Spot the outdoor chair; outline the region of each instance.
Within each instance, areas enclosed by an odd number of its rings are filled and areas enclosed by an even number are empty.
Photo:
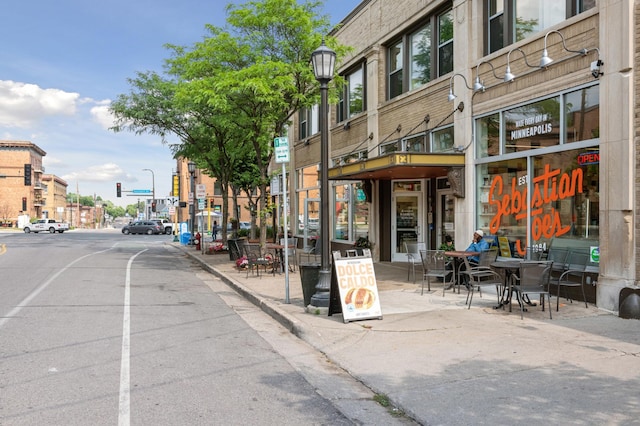
[[[437,278],[442,280],[444,284],[443,291],[443,295],[444,297],[444,292],[447,287],[447,278],[450,274],[453,278],[453,271],[447,268],[447,259],[443,251],[439,250],[419,250],[423,270],[421,294],[422,296],[424,292],[424,287],[425,279],[427,282],[429,292],[430,290],[430,280],[433,278]]]
[[[462,275],[467,275],[469,280],[466,304],[467,304],[469,310],[470,308],[475,290],[477,289],[481,298],[482,296],[481,287],[495,287],[498,300],[500,304],[500,288],[504,282],[504,278],[490,267],[482,264],[475,265],[471,263],[468,257],[464,257],[464,261],[465,269],[458,272]],[[493,253],[483,252],[484,253],[488,253],[486,258],[490,258],[494,255]],[[495,261],[497,255],[496,251],[493,261]]]
[[[260,268],[264,268],[265,272],[267,271],[268,267],[274,267],[273,260],[264,255],[259,244],[251,243],[244,243],[245,257],[246,255],[248,263],[247,274],[247,279],[250,271],[253,276],[255,270],[256,275],[260,278]]]
[[[286,238],[280,238],[280,245],[284,246],[283,250],[287,251],[289,266],[291,272],[295,272],[298,266],[297,251],[298,237],[290,237]],[[293,246],[290,248],[287,246]]]
[[[589,259],[589,254],[583,250],[573,250],[569,252],[566,264],[566,268],[562,274],[558,277],[557,281],[551,281],[551,285],[555,285],[557,288],[557,305],[556,310],[559,311],[559,303],[561,288],[565,287],[565,297],[572,303],[568,290],[569,288],[581,287],[582,295],[586,308],[588,308],[584,287],[586,275],[588,274],[587,267]]]
[[[410,242],[404,242],[404,248],[407,255],[408,267],[408,271],[407,280],[408,282],[412,273],[413,275],[413,282],[415,283],[416,279],[415,268],[417,263],[421,266],[420,251],[422,250],[426,250],[426,243],[422,242],[412,241]]]
[[[567,268],[567,262],[569,253],[568,249],[562,248],[555,248],[551,247],[547,254],[546,260],[553,262],[551,271],[550,280],[550,285],[556,285],[557,282],[560,276],[564,273]]]
[[[532,295],[538,295],[540,299],[540,303],[544,312],[545,308],[545,295],[547,299],[550,319],[552,319],[552,311],[550,302],[549,281],[552,268],[552,261],[542,262],[532,262],[526,261],[521,263],[520,267],[519,274],[512,274],[511,279],[512,279],[511,288],[512,294],[516,295],[521,311],[521,319],[523,319],[524,306],[525,302],[525,297]]]

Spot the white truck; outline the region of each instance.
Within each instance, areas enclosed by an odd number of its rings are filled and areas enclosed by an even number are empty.
[[[30,223],[24,226],[23,230],[26,233],[35,232],[33,233],[43,232],[47,231],[51,233],[56,233],[54,232],[62,233],[65,231],[69,230],[69,224],[62,222],[58,222],[53,219],[40,219],[33,223]]]

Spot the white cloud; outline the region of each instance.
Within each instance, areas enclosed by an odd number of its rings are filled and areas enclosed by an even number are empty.
[[[46,116],[53,116],[58,115],[71,116],[75,114],[79,93],[72,93],[57,89],[43,89],[36,85],[4,80],[0,80],[0,125],[8,127],[17,127],[26,128],[39,121]]]
[[[132,177],[125,172],[121,167],[113,163],[108,163],[100,165],[95,165],[60,177],[65,180],[70,181],[97,182],[106,182],[115,181],[120,179],[124,180],[127,179],[132,180]]]
[[[107,130],[113,127],[114,122],[114,118],[110,111],[109,112],[110,100],[100,102],[98,106],[95,106],[90,109],[90,112],[93,117],[94,121],[100,124],[103,128]]]

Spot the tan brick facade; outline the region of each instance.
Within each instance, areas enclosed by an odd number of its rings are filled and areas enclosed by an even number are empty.
[[[455,130],[455,146],[471,147],[465,154],[466,165],[464,174],[467,196],[456,201],[456,238],[465,240],[476,226],[476,164],[474,148],[474,117],[538,99],[596,84],[599,91],[599,165],[599,224],[600,272],[596,289],[598,307],[616,311],[620,288],[636,285],[640,278],[640,256],[635,255],[640,248],[640,160],[637,154],[640,144],[640,110],[636,100],[640,94],[640,81],[634,70],[640,63],[640,49],[637,42],[640,29],[640,5],[630,1],[599,0],[594,7],[488,55],[484,53],[485,2],[473,1],[370,0],[361,2],[332,34],[343,44],[353,48],[335,72],[342,75],[362,63],[366,63],[366,112],[337,123],[335,106],[330,109],[330,156],[333,161],[355,150],[367,149],[370,158],[378,155],[378,144],[403,138],[409,134],[452,123]],[[447,7],[452,7],[454,26],[454,68],[452,72],[391,99],[387,97],[387,60],[388,46],[415,30],[418,23]],[[291,169],[297,169],[318,163],[320,156],[319,134],[303,140],[297,138],[298,122],[295,114],[289,138],[293,147]],[[548,54],[555,59],[553,65],[543,69],[538,66],[544,45],[545,34],[550,31],[560,32],[568,49],[589,49],[587,56],[565,50],[557,33],[548,37]],[[389,217],[370,229],[374,241],[383,244],[391,226]],[[511,84],[503,81],[508,53],[513,49],[509,66],[517,77]],[[603,60],[602,75],[595,80],[589,67],[599,56]],[[475,92],[464,85],[472,86],[477,72],[487,88],[484,92]],[[373,211],[383,211],[389,200],[376,199],[372,205]],[[446,100],[451,80],[457,98],[453,103]],[[453,112],[460,102],[465,104],[462,112]],[[526,66],[522,53],[533,67]]]

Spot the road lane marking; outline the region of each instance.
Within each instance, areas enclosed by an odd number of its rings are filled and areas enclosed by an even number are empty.
[[[2,255],[6,253],[6,245],[4,244],[0,244],[0,255]]]
[[[131,267],[135,258],[149,249],[144,249],[131,257],[128,262],[126,270],[123,317],[122,347],[121,362],[120,387],[119,402],[119,409],[118,426],[130,426],[130,295],[131,273]]]
[[[75,264],[88,257],[106,252],[112,249],[112,248],[84,255],[71,262],[57,272],[45,282],[32,292],[19,303],[7,314],[0,318],[0,329],[11,319],[14,317],[26,306],[57,278]]]

